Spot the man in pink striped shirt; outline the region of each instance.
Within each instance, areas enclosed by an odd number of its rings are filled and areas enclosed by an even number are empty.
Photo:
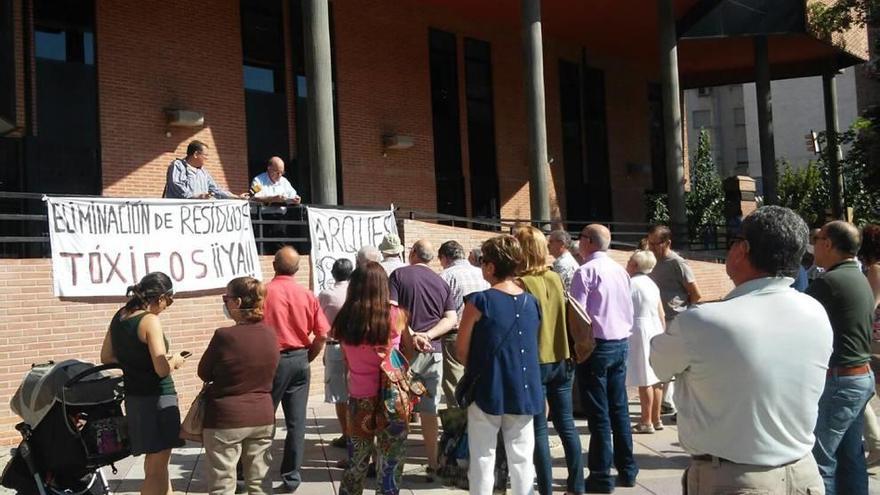
[[[629,277],[624,268],[608,256],[607,251],[611,242],[611,233],[604,225],[592,224],[584,228],[580,236],[579,250],[584,263],[574,274],[570,291],[571,295],[586,311],[592,320],[596,348],[586,361],[578,365],[577,374],[581,398],[588,417],[591,433],[587,464],[590,472],[586,480],[586,493],[612,493],[616,485],[631,487],[635,485],[638,468],[635,464],[625,382],[628,341],[633,322],[633,311]],[[617,470],[617,480],[610,473],[612,461]]]

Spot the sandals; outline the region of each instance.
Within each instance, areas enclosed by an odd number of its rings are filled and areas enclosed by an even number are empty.
[[[653,434],[655,431],[655,427],[649,423],[639,423],[632,428],[632,432],[638,434]]]

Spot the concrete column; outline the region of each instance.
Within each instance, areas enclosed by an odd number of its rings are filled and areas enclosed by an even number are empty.
[[[778,203],[777,186],[777,175],[773,129],[769,59],[768,54],[768,41],[766,36],[754,36],[757,111],[764,204],[769,205]]]
[[[838,140],[839,124],[837,106],[837,96],[835,74],[829,73],[822,76],[823,86],[823,95],[826,126],[826,144],[825,157],[828,161],[831,178],[831,201],[832,215],[838,219],[845,219],[844,182],[840,164],[842,156]]]
[[[527,98],[527,122],[529,141],[529,151],[528,160],[530,172],[530,207],[532,220],[550,221],[548,170],[548,148],[547,141],[543,63],[543,50],[540,0],[522,0],[523,41],[524,45],[525,87]]]
[[[661,62],[662,96],[664,127],[665,160],[667,171],[667,189],[670,219],[676,238],[686,238],[687,218],[684,195],[685,179],[684,175],[682,123],[677,54],[677,36],[673,4],[673,0],[658,0],[658,17],[660,38]]]
[[[307,110],[310,127],[309,132],[312,197],[309,202],[317,204],[337,205],[336,156],[333,99],[328,0],[304,0],[305,55],[307,82]]]

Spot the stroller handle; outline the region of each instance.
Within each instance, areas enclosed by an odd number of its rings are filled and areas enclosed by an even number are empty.
[[[99,373],[103,371],[114,369],[123,369],[118,363],[109,363],[103,365],[97,366],[83,371],[69,379],[64,385],[64,388],[68,388],[77,383],[86,377],[95,374]]]

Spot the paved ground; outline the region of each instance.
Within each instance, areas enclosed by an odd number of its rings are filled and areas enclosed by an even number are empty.
[[[637,486],[633,488],[618,488],[615,493],[622,495],[641,494],[671,495],[681,493],[680,484],[681,474],[689,459],[679,446],[675,426],[671,425],[663,431],[649,435],[634,435],[636,459],[640,469]],[[327,443],[340,434],[331,405],[321,404],[319,398],[313,396],[309,412],[310,418],[306,433],[306,451],[303,469],[304,482],[297,491],[297,495],[324,495],[337,493],[342,470],[335,467],[336,461],[345,457],[345,450],[331,447]],[[207,493],[203,452],[199,444],[188,444],[185,448],[177,449],[172,457],[170,469],[174,493]],[[465,494],[462,490],[446,488],[437,483],[424,483],[425,454],[419,426],[415,426],[407,443],[408,460],[405,470],[402,493],[426,495],[445,494]],[[142,457],[127,459],[117,464],[118,472],[115,476],[107,472],[112,490],[118,494],[137,494],[144,479]],[[562,449],[557,440],[553,449],[556,493],[564,493],[565,468]],[[270,472],[273,477],[273,486],[279,487],[278,468],[283,440],[283,430],[279,428],[274,446],[275,464]],[[585,420],[576,420],[584,447],[588,446],[589,438]],[[880,472],[871,475],[871,494],[880,495]],[[369,481],[365,493],[373,493],[373,484]],[[632,412],[638,412],[638,402],[630,404]],[[3,457],[0,464],[6,464]]]

